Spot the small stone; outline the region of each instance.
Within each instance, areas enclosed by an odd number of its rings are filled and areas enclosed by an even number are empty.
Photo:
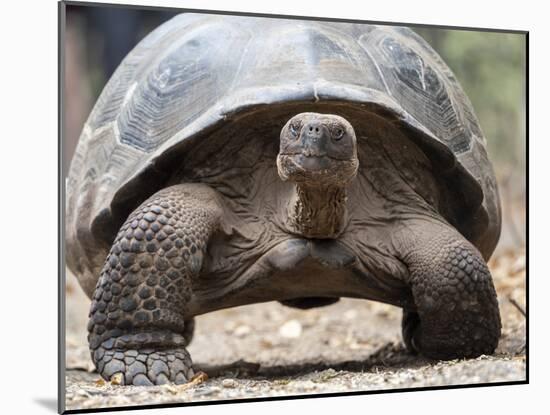
[[[103,378],[99,378],[99,379],[95,381],[95,385],[99,387],[104,387],[106,384],[105,380]]]
[[[110,381],[111,385],[121,385],[123,384],[123,380],[124,378],[122,373],[118,372],[119,373],[115,373],[112,377],[111,375]]]
[[[289,320],[279,328],[279,334],[281,337],[290,338],[297,338],[301,336],[302,332],[302,326],[300,322],[296,320]]]
[[[353,309],[352,309],[345,311],[343,315],[346,320],[352,320],[356,318],[358,314],[357,310]]]
[[[234,379],[223,379],[222,384],[223,387],[226,388],[235,388],[239,385],[238,384]]]
[[[212,386],[213,387],[201,389],[195,392],[195,395],[200,396],[208,396],[216,394],[220,392],[222,390],[218,387]]]
[[[234,335],[238,337],[243,337],[247,335],[251,332],[251,328],[249,326],[243,325],[239,325],[234,331]]]

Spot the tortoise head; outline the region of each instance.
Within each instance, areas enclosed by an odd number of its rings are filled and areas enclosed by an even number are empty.
[[[347,120],[340,116],[330,114],[308,113],[301,113],[291,118],[281,130],[280,141],[280,149],[277,159],[278,173],[282,180],[287,180],[304,185],[315,186],[345,185],[356,176],[358,165],[356,136],[353,128]]]

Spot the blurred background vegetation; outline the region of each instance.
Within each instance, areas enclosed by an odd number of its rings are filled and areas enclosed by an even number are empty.
[[[490,156],[502,170],[525,169],[525,128],[526,88],[525,63],[526,43],[524,35],[516,34],[422,28],[413,29],[430,43],[454,72],[472,103],[488,142]]]
[[[453,71],[471,101],[487,140],[489,157],[493,163],[499,186],[503,212],[503,227],[499,246],[500,250],[514,249],[525,245],[526,225],[526,44],[526,35],[519,34],[438,29],[426,27],[413,29],[420,35],[436,50]]]
[[[453,71],[472,103],[488,142],[488,151],[495,168],[502,200],[504,221],[500,249],[523,246],[525,242],[526,158],[526,35],[518,34],[441,29],[429,27],[413,29],[431,44]],[[66,172],[84,123],[103,87],[124,56],[150,31],[173,16],[173,12],[85,6],[67,6],[66,45],[66,135],[64,167]]]

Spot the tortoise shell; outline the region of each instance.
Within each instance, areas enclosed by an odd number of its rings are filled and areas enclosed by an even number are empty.
[[[486,142],[470,103],[450,69],[425,41],[408,28],[388,26],[233,16],[183,14],[175,17],[152,32],[129,53],[106,85],[83,129],[70,169],[67,185],[66,225],[68,265],[78,276],[86,292],[91,294],[111,243],[128,214],[144,200],[167,185],[189,147],[229,128],[250,126],[250,119],[269,127],[273,140],[278,142],[280,129],[292,114],[309,110],[342,114],[352,123],[358,135],[368,136],[368,116],[382,117],[405,133],[433,162],[444,193],[444,206],[438,206],[444,217],[478,248],[486,259],[491,255],[499,238],[501,215],[495,177],[486,152]],[[217,157],[218,168],[231,169],[234,159],[229,157]]]

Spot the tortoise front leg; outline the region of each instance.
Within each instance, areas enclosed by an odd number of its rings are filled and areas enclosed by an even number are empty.
[[[490,272],[479,251],[453,228],[444,224],[421,221],[414,223],[409,223],[398,233],[397,242],[403,260],[409,268],[409,281],[417,310],[404,310],[402,329],[405,343],[409,350],[419,352],[427,357],[444,360],[467,357],[476,357],[482,354],[492,354],[497,346],[500,335],[501,325],[497,299]]]
[[[185,347],[192,336],[193,322],[184,318],[191,295],[191,280],[200,272],[209,237],[217,226],[222,213],[214,191],[205,185],[176,185],[162,190],[146,201],[130,215],[115,239],[96,287],[89,316],[88,337],[92,359],[102,377],[108,380],[118,373],[122,373],[124,384],[144,385],[161,384],[168,382],[184,383],[193,375],[191,359]]]

